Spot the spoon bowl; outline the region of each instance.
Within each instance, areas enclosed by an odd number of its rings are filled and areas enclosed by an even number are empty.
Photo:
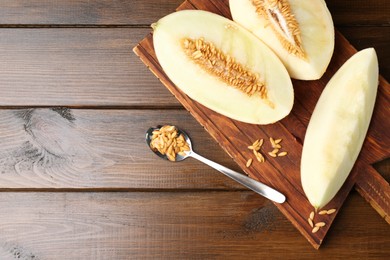
[[[152,140],[153,132],[153,131],[158,130],[163,126],[158,126],[156,127],[152,127],[147,130],[145,138],[148,146],[150,147],[153,152],[161,158],[162,158],[169,161],[166,155],[162,154],[158,151],[153,149],[150,144]],[[191,141],[189,137],[185,132],[180,129],[176,127],[178,135],[182,134],[184,136],[185,140],[190,148],[190,151],[185,152],[186,155],[185,156],[178,154],[176,155],[175,162],[178,162],[190,157],[190,153],[192,152],[192,145]]]
[[[190,157],[197,159],[236,181],[248,188],[261,195],[277,203],[282,203],[286,200],[285,196],[278,191],[270,187],[247,176],[240,173],[234,171],[226,167],[212,161],[196,153],[192,149],[192,144],[190,139],[188,135],[183,131],[175,126],[179,137],[181,133],[182,134],[190,149],[190,150],[183,153],[186,155],[176,154],[174,162],[178,162]],[[153,149],[151,146],[152,137],[155,130],[159,130],[162,126],[158,126],[156,127],[152,127],[147,130],[145,138],[147,144],[152,151],[161,158],[168,160],[167,156],[161,153],[157,149]]]

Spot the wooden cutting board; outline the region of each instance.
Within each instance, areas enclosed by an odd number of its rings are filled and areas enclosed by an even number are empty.
[[[139,57],[192,115],[248,175],[275,188],[287,196],[286,202],[282,204],[275,204],[278,208],[307,239],[315,248],[319,248],[324,238],[348,194],[355,184],[357,189],[390,224],[389,212],[390,194],[389,183],[370,165],[374,163],[389,157],[390,133],[390,119],[390,95],[389,84],[381,76],[380,79],[377,99],[370,128],[361,153],[350,175],[337,195],[325,208],[328,209],[333,208],[337,209],[335,214],[322,216],[317,214],[314,219],[315,222],[324,221],[327,225],[314,234],[307,220],[313,208],[305,197],[300,180],[300,161],[304,136],[309,119],[320,94],[328,81],[346,60],[357,51],[337,30],[334,55],[325,75],[318,81],[293,81],[295,96],[295,103],[291,114],[278,123],[264,126],[244,123],[230,119],[212,111],[191,99],[178,89],[165,74],[159,64],[155,55],[151,33],[135,47],[134,51]],[[190,0],[183,3],[177,10],[190,9],[200,9],[216,13],[231,19],[228,3],[228,0],[221,1],[215,0]],[[258,138],[264,138],[265,142],[262,149],[266,159],[266,163],[260,163],[255,160],[252,152],[246,147]],[[288,156],[273,158],[266,153],[272,150],[269,141],[270,137],[283,139],[282,144],[283,150],[288,152]],[[249,158],[254,158],[252,165],[248,169],[245,165]]]

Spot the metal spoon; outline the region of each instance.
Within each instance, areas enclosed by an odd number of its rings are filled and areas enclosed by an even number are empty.
[[[196,153],[192,150],[192,146],[191,141],[188,135],[183,131],[177,128],[178,135],[183,134],[184,137],[190,148],[190,151],[186,152],[185,156],[178,154],[176,156],[176,162],[182,161],[188,157],[192,157],[204,163],[217,170],[241,184],[259,194],[275,202],[279,203],[283,203],[286,199],[284,195],[272,188],[266,185],[248,177],[240,173],[234,171],[210,160]],[[155,128],[149,128],[146,133],[146,142],[150,148],[150,144],[152,136],[152,132],[159,129],[159,127]],[[168,160],[167,157],[159,152],[152,149],[152,151],[160,157],[164,159]]]

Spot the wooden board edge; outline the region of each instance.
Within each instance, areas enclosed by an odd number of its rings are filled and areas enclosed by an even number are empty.
[[[364,178],[357,178],[355,188],[359,193],[377,212],[386,222],[390,224],[390,184],[371,166],[363,170],[360,174],[364,174],[368,177]]]

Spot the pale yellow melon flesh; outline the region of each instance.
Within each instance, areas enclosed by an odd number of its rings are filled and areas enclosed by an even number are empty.
[[[236,23],[221,16],[209,12],[197,10],[187,10],[173,13],[161,19],[153,25],[153,43],[158,60],[164,71],[174,84],[192,99],[213,110],[228,117],[241,121],[254,124],[266,124],[273,123],[288,115],[292,108],[294,97],[292,84],[288,73],[282,63],[274,53],[256,37]],[[255,94],[250,96],[242,91],[222,80],[217,76],[209,73],[186,54],[183,48],[183,39],[202,39],[206,42],[210,43],[250,71],[258,75],[265,86],[267,91],[267,99]]]
[[[284,31],[287,39],[293,37],[288,33],[288,26],[281,10],[277,8],[270,8],[266,10],[272,10],[275,19],[270,19],[269,15],[259,14],[253,2],[260,3],[269,7],[274,2],[282,2],[275,0],[230,0],[229,3],[233,19],[235,21],[253,33],[263,41],[277,54],[284,64],[292,78],[304,80],[312,80],[319,79],[325,72],[333,55],[334,45],[334,28],[332,18],[324,0],[284,0],[290,8],[291,14],[297,23],[300,32],[299,37],[301,42],[301,46],[305,54],[304,58],[293,54],[286,49],[277,34]]]
[[[301,180],[304,191],[311,204],[317,209],[326,205],[336,195],[348,176],[359,154],[368,129],[372,114],[376,97],[378,82],[378,63],[376,53],[372,47],[361,51],[350,58],[336,73],[329,82],[321,95],[310,120],[304,141],[301,164]]]

